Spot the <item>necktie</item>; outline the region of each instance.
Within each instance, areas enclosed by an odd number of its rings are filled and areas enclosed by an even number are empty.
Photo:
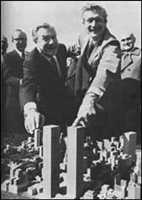
[[[22,52],[22,59],[24,62],[25,58],[25,54],[26,53]]]
[[[54,55],[52,58],[53,61],[56,65],[59,77],[61,78],[62,75],[60,66],[56,56]]]
[[[94,44],[92,42],[88,45],[87,54],[88,59],[89,58],[94,48]]]

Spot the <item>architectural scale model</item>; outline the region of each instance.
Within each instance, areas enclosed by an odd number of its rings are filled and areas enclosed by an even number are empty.
[[[141,199],[141,149],[136,149],[136,132],[128,132],[121,136],[118,141],[114,136],[110,139],[105,139],[102,141],[93,142],[89,136],[84,137],[84,128],[78,127],[68,127],[68,133],[66,138],[61,137],[60,128],[54,125],[44,126],[43,131],[35,130],[34,135],[23,141],[20,146],[12,147],[8,144],[2,149],[2,154],[5,158],[9,157],[10,162],[6,165],[8,166],[7,175],[1,182],[1,191],[11,192],[17,194],[23,192],[31,198],[36,199]],[[13,158],[12,155],[18,155]]]

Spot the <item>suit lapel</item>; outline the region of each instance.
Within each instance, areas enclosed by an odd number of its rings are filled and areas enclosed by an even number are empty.
[[[99,47],[96,46],[98,45],[95,45],[93,50],[88,60],[89,65],[91,65],[92,61],[95,60],[96,56],[98,59],[99,51]]]
[[[81,56],[83,56],[86,51],[87,46],[89,42],[89,39],[87,40],[86,41],[82,47],[81,50]]]
[[[19,54],[18,54],[16,50],[13,50],[13,54],[18,61],[22,62],[22,59]]]
[[[132,62],[132,57],[129,55],[125,57],[125,55],[123,55],[122,59],[121,72],[123,70],[131,64],[132,64],[133,60]]]

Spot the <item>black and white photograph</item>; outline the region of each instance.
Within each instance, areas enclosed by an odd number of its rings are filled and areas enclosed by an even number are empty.
[[[1,1],[1,199],[141,199],[141,80],[141,1]]]

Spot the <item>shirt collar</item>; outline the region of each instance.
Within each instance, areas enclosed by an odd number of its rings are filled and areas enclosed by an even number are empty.
[[[22,52],[21,52],[17,49],[15,49],[15,50],[22,59]],[[24,51],[23,53],[25,53]]]
[[[122,51],[122,54],[127,54],[136,55],[136,56],[140,55],[140,51],[142,50],[136,47],[135,46],[132,50],[127,52],[128,51]]]

